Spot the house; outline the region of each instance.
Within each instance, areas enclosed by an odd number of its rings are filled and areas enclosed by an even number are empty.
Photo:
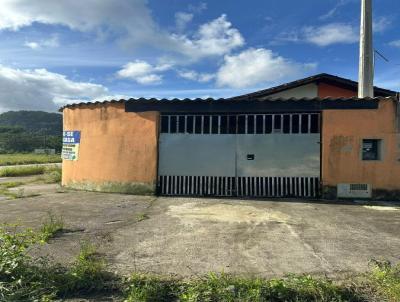
[[[398,99],[394,91],[379,88],[375,88],[376,98],[356,99],[357,83],[349,80],[326,74],[322,74],[253,93],[228,99],[184,99],[178,100],[138,99],[72,104],[61,108],[64,118],[63,185],[76,188],[113,192],[142,193],[155,193],[163,195],[319,198],[356,197],[389,199],[399,198],[400,186],[400,150],[398,114]]]

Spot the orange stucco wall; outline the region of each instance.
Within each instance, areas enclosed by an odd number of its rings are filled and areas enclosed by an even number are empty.
[[[324,83],[319,83],[318,86],[318,97],[324,98],[327,97],[335,97],[339,98],[344,97],[356,97],[357,95],[357,91],[353,91],[349,89],[347,89]]]
[[[84,182],[99,184],[107,182],[126,183],[138,183],[154,185],[157,173],[158,112],[139,113],[125,112],[124,104],[114,104],[82,106],[75,108],[67,108],[63,109],[64,130],[74,130],[81,131],[81,141],[79,151],[79,159],[75,161],[63,160],[62,185]]]
[[[378,110],[327,110],[323,112],[322,147],[322,178],[324,186],[335,186],[339,183],[370,183],[375,190],[400,190],[400,168],[399,137],[396,131],[396,102],[392,100],[380,100]],[[383,139],[382,152],[382,160],[376,161],[361,161],[361,149],[362,139],[370,139]]]

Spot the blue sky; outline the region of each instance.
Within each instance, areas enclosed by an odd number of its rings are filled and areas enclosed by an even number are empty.
[[[356,80],[358,69],[358,42],[360,15],[360,0],[306,0],[302,1],[284,0],[187,1],[179,0],[38,0],[2,0],[0,19],[0,111],[24,109],[53,111],[65,103],[127,97],[227,97],[269,87],[317,73],[326,72]],[[391,62],[376,59],[375,85],[400,91],[400,55],[399,8],[396,0],[374,0],[374,38],[375,48],[385,55]]]

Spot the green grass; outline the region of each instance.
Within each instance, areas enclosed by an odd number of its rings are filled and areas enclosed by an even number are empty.
[[[71,265],[63,266],[54,263],[45,258],[35,259],[29,256],[27,252],[33,245],[42,243],[43,232],[35,232],[29,229],[22,229],[15,226],[0,227],[0,301],[57,301],[67,298],[87,298],[94,294],[98,300],[103,294],[112,292],[122,300],[128,302],[168,302],[172,301],[187,302],[259,302],[263,301],[286,302],[342,302],[346,301],[353,302],[381,301],[396,302],[400,301],[400,265],[392,265],[388,262],[375,261],[370,272],[339,281],[332,280],[326,277],[315,277],[307,275],[291,275],[284,278],[272,279],[242,277],[212,273],[207,276],[188,279],[182,279],[144,274],[135,274],[127,278],[108,272],[106,262],[90,243],[82,244],[80,251]]]
[[[36,154],[25,154],[17,153],[15,154],[0,154],[0,166],[16,165],[31,164],[55,163],[58,163],[62,161],[60,155],[58,154],[54,155]]]

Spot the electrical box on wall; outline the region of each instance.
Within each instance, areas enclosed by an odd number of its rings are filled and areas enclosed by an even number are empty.
[[[340,198],[371,198],[372,196],[372,188],[370,184],[338,184],[337,187],[337,197]]]

